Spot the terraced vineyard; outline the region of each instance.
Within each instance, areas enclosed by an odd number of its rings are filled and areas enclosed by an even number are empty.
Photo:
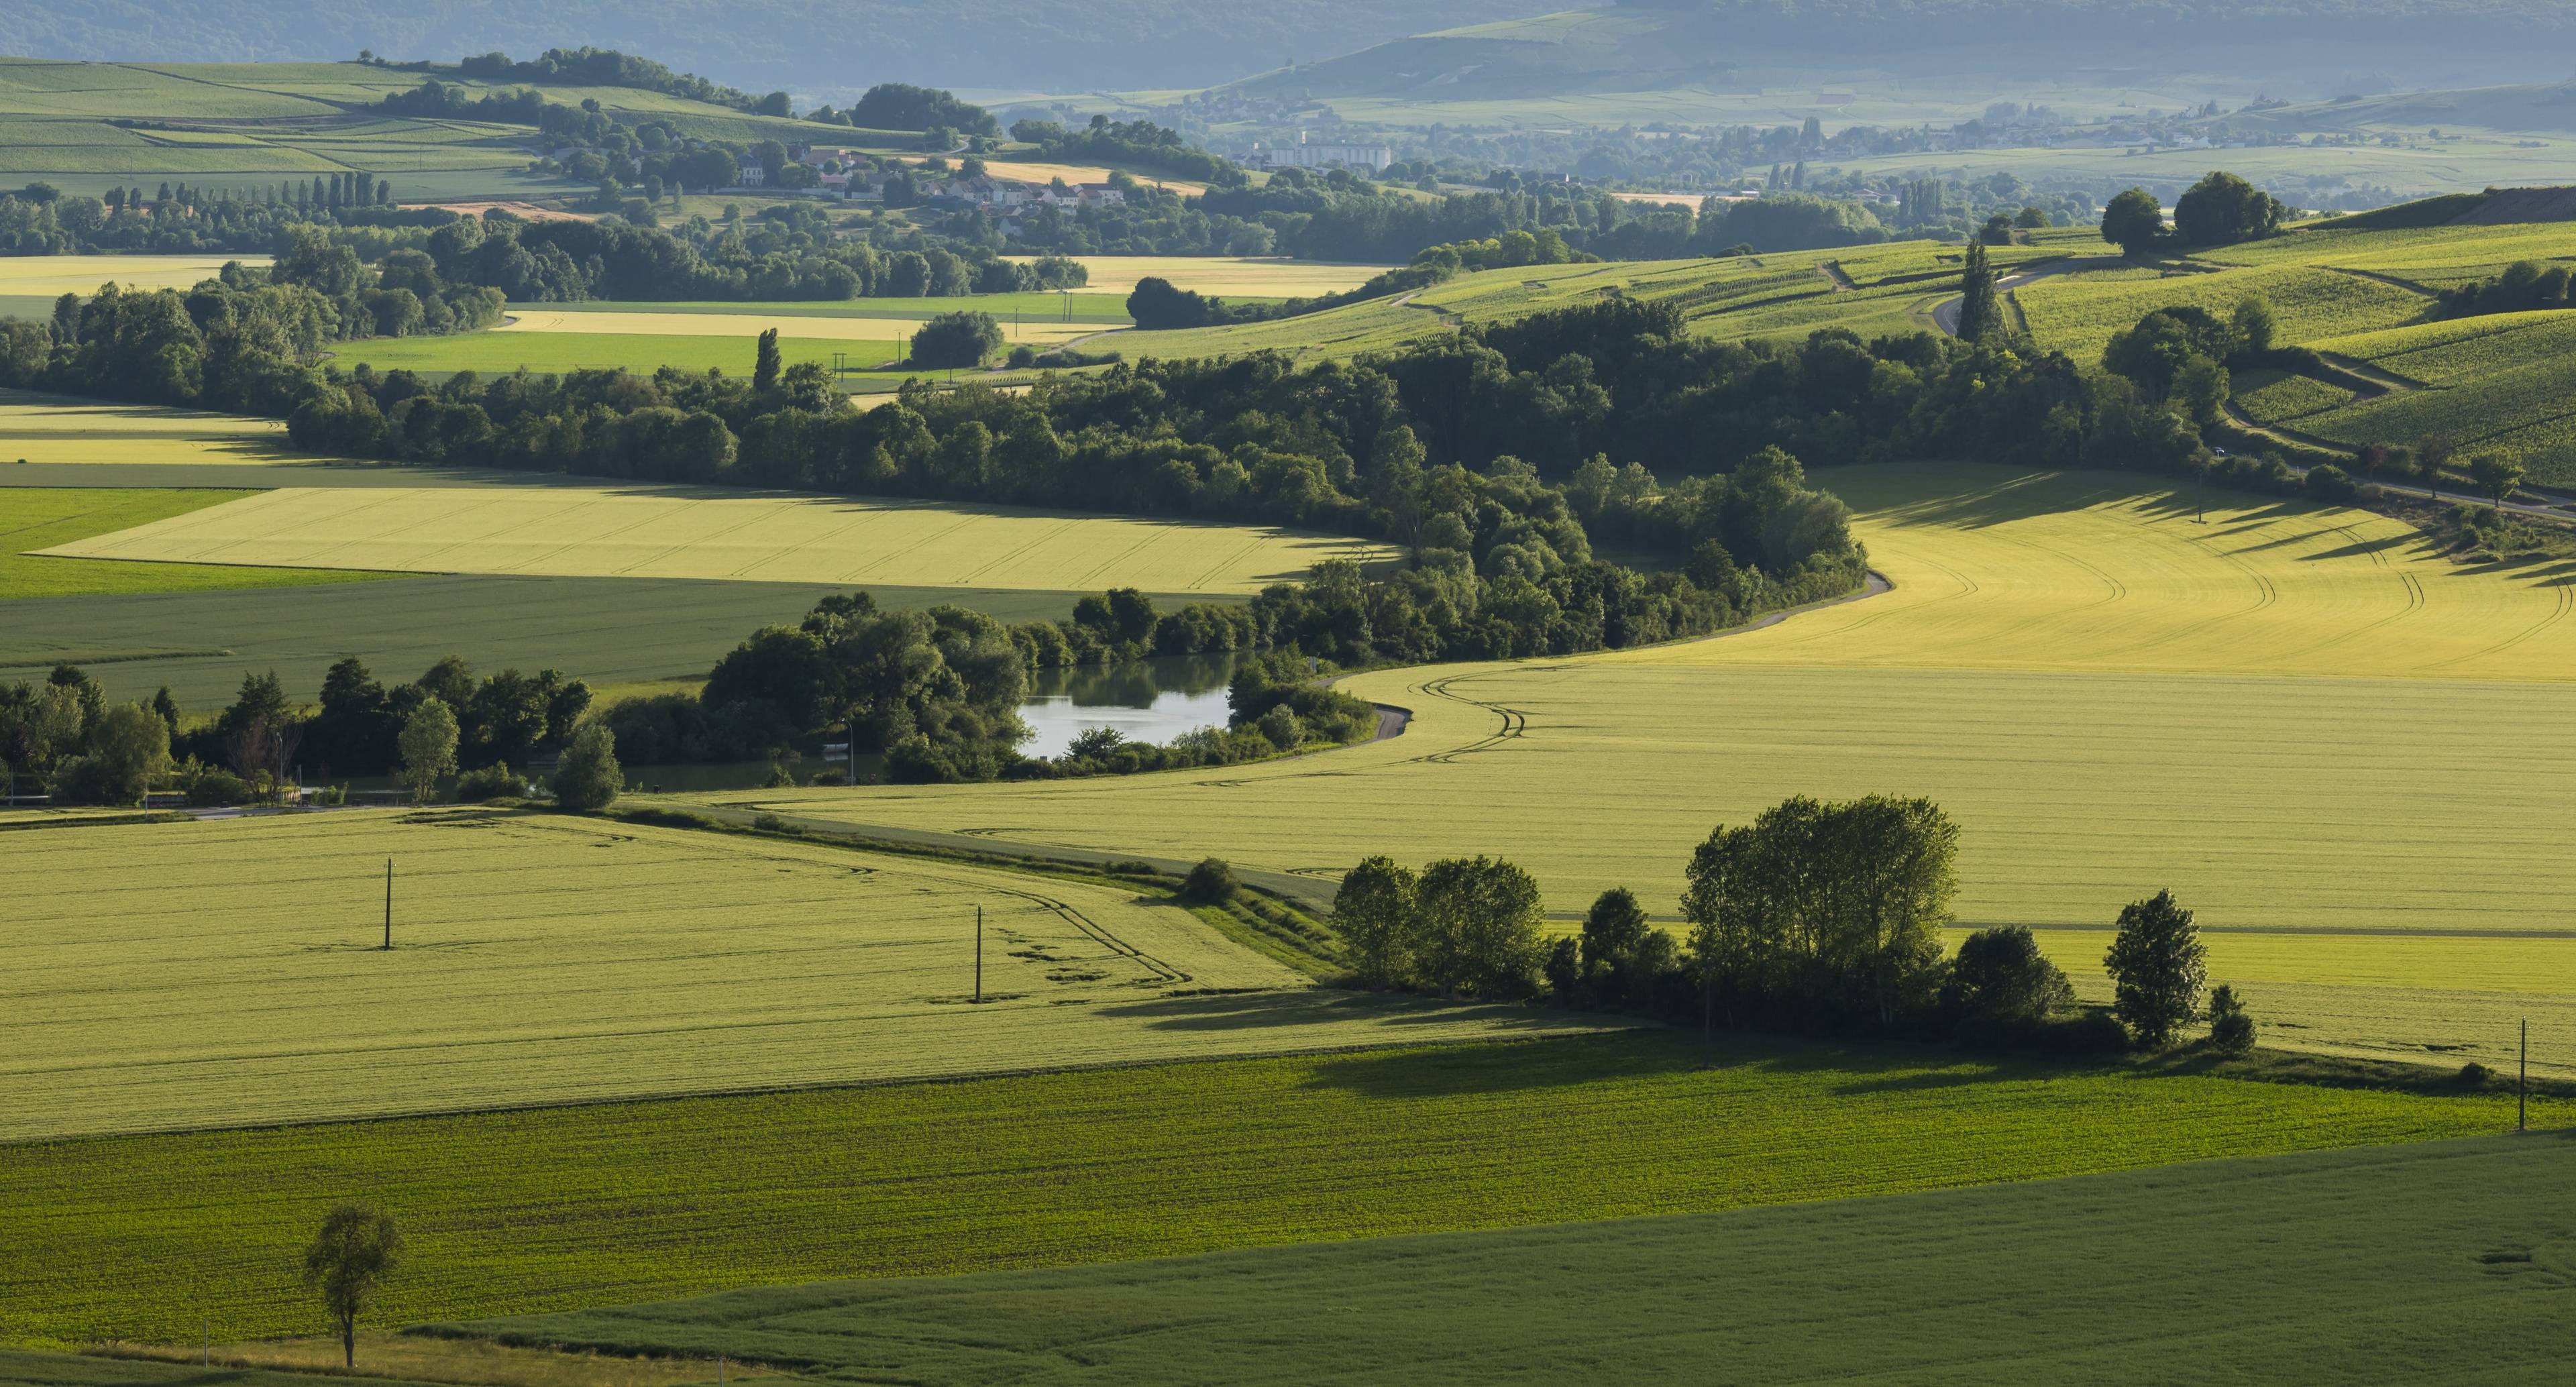
[[[2334,270],[2291,266],[2204,274],[2181,274],[2149,281],[2124,279],[2099,284],[2087,276],[2056,276],[2021,288],[2014,294],[2034,338],[2042,346],[2062,350],[2081,361],[2096,362],[2110,339],[2158,307],[2194,305],[2224,316],[2246,297],[2259,295],[2271,301],[2279,318],[2281,342],[2293,344],[2398,326],[2421,318],[2428,304],[2424,296],[2384,282]]]
[[[1536,1017],[1312,989],[1303,976],[1235,945],[1187,910],[1121,889],[957,865],[564,817],[464,810],[55,828],[8,835],[16,910],[10,1003],[0,1020],[0,1142],[109,1132],[223,1126],[1299,1050],[1527,1030]],[[387,860],[393,861],[393,951],[382,951]],[[984,1004],[976,1005],[976,917],[985,916]]]
[[[1578,912],[1604,887],[1627,884],[1669,919],[1691,847],[1717,822],[1738,822],[1787,794],[1921,793],[1962,823],[1962,921],[2104,928],[2124,902],[2171,885],[2213,926],[2297,932],[2334,951],[2338,934],[2526,935],[2568,955],[2531,1014],[2551,1033],[2576,1037],[2576,955],[2553,903],[2576,888],[2548,836],[2576,804],[2576,764],[2549,743],[2493,734],[2576,717],[2570,589],[2531,575],[2462,569],[2426,553],[2404,525],[2358,512],[2254,502],[2230,493],[2138,493],[2118,478],[1890,466],[1819,474],[1862,510],[1858,530],[1896,590],[1739,636],[1594,657],[1392,671],[1351,679],[1354,692],[1416,712],[1404,737],[1315,759],[1214,773],[1015,785],[748,793],[718,799],[817,818],[1189,859],[1210,851],[1246,865],[1332,878],[1368,852],[1418,859],[1490,851],[1532,868],[1555,911]],[[2419,1033],[2368,1024],[2362,992],[2300,1002],[2320,1049],[2494,1057],[2511,1041],[2484,1000],[2497,970],[2435,949],[2404,965]],[[2099,948],[2083,940],[2066,966],[2098,974]],[[2498,801],[2531,807],[2500,819]]]
[[[51,1142],[6,1148],[0,1191],[20,1234],[0,1243],[0,1320],[12,1340],[243,1338],[317,1332],[322,1321],[292,1273],[317,1213],[342,1191],[359,1190],[403,1219],[414,1260],[377,1309],[388,1324],[612,1304],[766,1283],[1090,1264],[1222,1248],[1756,1206],[2122,1169],[2200,1158],[2369,1145],[2493,1131],[2511,1120],[2510,1097],[2429,1097],[1882,1049],[1721,1036],[1707,1069],[1697,1039],[1660,1030],[1590,1038],[1115,1069],[962,1082],[619,1104],[289,1128]],[[1245,1017],[1245,998],[1179,998],[1154,1012],[1176,1047],[1266,1046],[1280,1037]],[[363,1005],[323,1011],[314,1014],[366,1025]]]
[[[204,511],[60,545],[46,552],[57,557],[422,572],[672,578],[1077,591],[1124,585],[1163,592],[1252,593],[1330,558],[1388,561],[1393,551],[1366,541],[1272,528],[1053,513],[1011,508],[566,483],[515,488],[280,488]]]

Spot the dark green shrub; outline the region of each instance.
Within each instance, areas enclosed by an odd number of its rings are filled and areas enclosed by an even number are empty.
[[[1202,860],[1192,868],[1184,879],[1182,893],[1186,899],[1207,903],[1220,903],[1232,899],[1239,891],[1239,885],[1227,861],[1210,857]]]
[[[459,803],[478,803],[504,797],[523,797],[529,792],[526,778],[514,772],[504,763],[497,763],[492,766],[465,772],[457,778],[455,797]]]

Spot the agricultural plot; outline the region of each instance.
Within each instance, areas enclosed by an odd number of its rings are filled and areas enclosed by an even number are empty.
[[[2224,316],[2246,297],[2259,295],[2271,301],[2279,321],[2279,341],[2288,345],[2396,327],[2420,319],[2430,306],[2428,297],[2383,281],[2327,269],[2293,266],[2178,275],[2152,281],[2120,279],[2098,284],[2081,274],[2044,278],[2013,293],[2038,345],[2063,351],[2080,361],[2097,361],[2109,340],[2155,308],[2194,305]]]
[[[526,306],[510,311],[496,333],[537,335],[596,334],[651,338],[701,336],[730,338],[749,344],[764,330],[779,328],[783,342],[791,329],[799,339],[878,345],[908,339],[911,332],[941,312],[992,311],[969,300],[950,300],[951,307],[899,317],[892,314],[809,316],[772,315],[757,309],[739,310],[731,314],[600,310],[565,312]],[[1005,311],[994,314],[1007,341],[1049,344],[1098,331],[1097,325],[1062,322],[1059,315]],[[483,333],[446,340],[472,340]]]
[[[0,467],[20,463],[125,464],[251,464],[312,463],[319,459],[290,450],[282,421],[13,391],[0,391]]]
[[[564,315],[605,313],[700,314],[735,317],[751,311],[775,319],[830,318],[920,320],[953,311],[982,311],[1006,322],[1016,315],[1032,321],[1044,318],[1102,325],[1125,325],[1131,322],[1125,308],[1125,296],[1087,288],[1062,293],[1041,291],[950,297],[872,297],[841,301],[803,301],[751,304],[721,301],[687,302],[595,302],[543,305],[545,312]]]
[[[634,825],[508,812],[364,810],[292,817],[49,829],[12,838],[11,1004],[0,1022],[0,1142],[116,1132],[228,1126],[1332,1048],[1570,1025],[1507,1012],[1329,991],[1232,943],[1188,910],[1112,888],[973,867]],[[394,950],[380,950],[390,858]],[[976,1002],[976,918],[986,920],[981,1005]]]
[[[112,282],[131,288],[185,290],[204,280],[216,278],[224,262],[236,259],[249,266],[264,268],[270,261],[265,255],[225,256],[120,254],[116,255],[56,255],[0,257],[0,295],[45,298],[49,317],[51,300],[64,293],[94,294],[103,283]]]
[[[2313,377],[2289,374],[2270,368],[2235,371],[2231,405],[2259,424],[2272,425],[2292,422],[2339,409],[2353,402],[2352,391]]]
[[[261,1130],[45,1142],[0,1148],[0,1188],[17,1234],[0,1245],[0,1317],[13,1341],[234,1339],[318,1332],[321,1319],[292,1272],[318,1212],[344,1191],[361,1191],[404,1220],[412,1267],[388,1285],[379,1313],[388,1324],[565,1309],[820,1279],[1089,1264],[1257,1245],[1726,1209],[2123,1169],[2210,1157],[2335,1148],[2491,1132],[2511,1124],[2510,1096],[2429,1097],[1883,1049],[1721,1036],[1705,1069],[1699,1039],[1660,1029],[1607,1036],[1098,1070],[973,1081],[617,1104]],[[1157,1017],[1185,1042],[1265,1042],[1257,997],[1173,998]],[[2562,1104],[2541,1103],[2542,1124],[2563,1122]]]
[[[751,1290],[693,1300],[443,1327],[442,1332],[660,1354],[709,1354],[802,1364],[810,1374],[882,1376],[935,1386],[1049,1379],[1075,1343],[1088,1371],[1126,1384],[1301,1384],[1362,1379],[1483,1384],[1508,1374],[1558,1381],[1653,1384],[1702,1379],[1721,1362],[1728,1383],[2120,1381],[2148,1361],[2167,1383],[2386,1379],[2392,1365],[2450,1382],[2545,1378],[2559,1367],[2576,1200],[2562,1176],[2568,1141],[2488,1139],[2208,1163],[2009,1186],[1667,1218],[1227,1252],[1099,1270],[1014,1272]]]
[[[1393,557],[1383,544],[1275,528],[1058,513],[1003,507],[572,483],[515,488],[289,488],[260,493],[222,507],[55,547],[49,556],[414,572],[727,579],[778,582],[972,587],[1060,592],[1129,586],[1158,591],[1249,594],[1336,557],[1378,562]]]
[[[10,488],[0,488],[0,599],[163,593],[336,584],[367,579],[377,575],[318,566],[295,569],[268,569],[181,563],[95,562],[37,556],[25,552],[182,517],[253,493],[207,490]],[[15,626],[0,636],[0,645],[15,643]]]
[[[2463,569],[2423,552],[2406,526],[2356,511],[2251,502],[2230,493],[2135,493],[2125,479],[1929,466],[1834,470],[1819,477],[1861,509],[1858,531],[1895,591],[1721,639],[1592,657],[1390,671],[1353,677],[1351,691],[1416,713],[1404,737],[1301,761],[1125,780],[732,794],[720,802],[850,822],[1192,859],[1204,853],[1329,882],[1361,857],[1501,853],[1534,871],[1553,911],[1578,913],[1600,889],[1625,884],[1670,919],[1691,848],[1718,822],[1739,822],[1790,793],[1930,795],[1961,823],[1962,922],[2106,927],[2123,903],[2170,885],[2213,926],[2333,933],[2553,934],[2576,878],[2550,837],[2576,806],[2576,760],[2547,738],[2514,734],[2576,717],[2571,589],[2554,573]],[[2487,974],[2427,966],[2412,985],[2465,994]],[[2468,1010],[2459,1028],[2409,1037],[2419,1044],[2484,1043]]]
[[[448,654],[465,657],[479,670],[558,668],[599,688],[702,680],[718,659],[761,625],[797,623],[824,595],[848,592],[847,587],[720,580],[368,575],[380,581],[252,590],[19,599],[9,603],[0,630],[0,682],[41,678],[58,663],[81,664],[114,699],[147,699],[166,686],[184,710],[214,711],[234,698],[244,672],[275,672],[295,697],[312,698],[333,661],[354,654],[387,681],[411,679]],[[873,586],[866,589],[882,606],[910,610],[954,602],[1011,622],[1063,619],[1080,596],[1073,592]],[[1196,598],[1189,594],[1155,594],[1156,604],[1167,610]],[[224,569],[216,573],[303,575],[303,570]],[[83,569],[111,565],[59,561]],[[157,574],[180,566],[151,565]]]
[[[1391,266],[1252,257],[1131,256],[1079,255],[1069,257],[1083,264],[1088,274],[1087,292],[1125,296],[1142,277],[1161,277],[1183,289],[1225,297],[1286,298],[1345,291],[1356,287]],[[1024,261],[1035,257],[1017,256],[1008,258]]]
[[[748,378],[755,369],[758,326],[739,334],[692,332],[634,335],[601,331],[521,332],[491,331],[451,335],[369,339],[333,344],[334,363],[347,369],[363,363],[381,370],[401,369],[440,374],[471,370],[485,375],[506,374],[519,369],[556,374],[582,369],[622,369],[646,376],[667,365],[695,375],[712,369]],[[829,367],[844,358],[853,369],[877,374],[844,382],[854,392],[879,379],[890,389],[915,372],[883,370],[906,354],[910,325],[852,319],[847,336],[782,336],[779,344],[784,365],[812,362]]]
[[[2576,341],[2576,315],[2560,311],[2479,316],[2318,342],[2319,349],[2359,360],[2423,388],[2398,390],[2304,418],[2298,427],[2345,443],[2407,442],[2440,432],[2462,447],[2501,447],[2519,455],[2539,482],[2564,482],[2576,477],[2576,367],[2569,364]]]

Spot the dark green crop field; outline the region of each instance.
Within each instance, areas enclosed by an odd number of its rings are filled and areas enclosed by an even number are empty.
[[[41,676],[58,662],[81,664],[116,698],[146,697],[167,685],[184,708],[214,708],[232,699],[245,672],[277,671],[294,698],[313,699],[331,662],[357,654],[380,679],[409,680],[449,653],[462,656],[480,670],[556,668],[599,686],[702,677],[725,652],[767,623],[795,624],[820,598],[843,587],[720,580],[431,575],[395,576],[360,585],[312,586],[252,592],[172,592],[141,596],[32,599],[10,603],[0,627],[0,681]],[[972,589],[870,588],[880,603],[905,610],[954,601],[1011,621],[1063,618],[1079,594]],[[305,576],[306,569],[246,569],[239,572]],[[1200,599],[1167,595],[1156,599],[1167,606]]]
[[[1101,1268],[814,1285],[441,1329],[614,1352],[727,1356],[850,1381],[918,1383],[1306,1384],[1375,1382],[1808,1383],[2559,1381],[2576,1320],[2576,1144],[2559,1136],[2490,1139],[2207,1163],[2025,1184],[1699,1215],[1230,1252]]]
[[[1704,1070],[1696,1038],[1662,1030],[1593,1039],[1503,1043],[269,1129],[0,1146],[0,1197],[11,1231],[0,1243],[0,1334],[23,1345],[118,1338],[178,1341],[317,1333],[323,1322],[296,1278],[300,1249],[334,1200],[365,1196],[404,1221],[413,1260],[384,1292],[380,1325],[588,1308],[795,1281],[1089,1264],[1253,1246],[1688,1212],[2051,1177],[2215,1157],[2372,1145],[2492,1132],[2512,1123],[2510,1098],[2444,1098],[1964,1057],[1948,1051],[1727,1039]],[[1255,995],[1168,999],[1159,1024],[1185,1028],[1259,1027],[1277,1008]]]

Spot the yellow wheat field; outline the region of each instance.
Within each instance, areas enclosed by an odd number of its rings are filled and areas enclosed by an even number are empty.
[[[24,460],[33,463],[273,464],[315,461],[314,457],[289,451],[281,421],[0,390],[0,467]],[[10,262],[0,258],[0,271]]]
[[[1011,508],[642,487],[568,485],[493,488],[283,489],[45,551],[56,556],[416,572],[691,578],[1079,591],[1126,585],[1163,593],[1248,594],[1334,557],[1381,561],[1389,551],[1360,541],[1270,528],[1063,514]]]
[[[1348,264],[1271,258],[1078,255],[1071,258],[1085,265],[1089,278],[1085,287],[1088,292],[1127,294],[1141,278],[1160,277],[1183,289],[1222,296],[1269,297],[1301,297],[1353,289],[1391,266],[1368,264]]]
[[[224,262],[237,260],[249,267],[265,268],[271,261],[266,255],[165,255],[119,254],[15,256],[0,258],[0,295],[14,296],[79,294],[85,297],[95,293],[102,284],[111,282],[138,289],[184,289],[217,276]]]
[[[1533,1018],[1329,991],[1228,941],[1188,911],[1110,888],[966,866],[549,815],[374,811],[15,832],[0,847],[0,877],[11,903],[0,992],[0,1141],[92,1133],[277,1122],[1463,1038],[1529,1028]],[[386,859],[394,860],[394,950],[381,950]],[[984,1004],[974,1002],[976,908],[985,912]]]
[[[925,312],[915,317],[839,317],[823,315],[789,315],[600,311],[564,311],[515,307],[497,332],[730,337],[752,339],[765,330],[777,328],[783,337],[878,343],[904,339],[935,314]],[[1099,332],[1101,325],[1042,320],[1015,322],[1011,313],[993,314],[1009,342],[1052,343]],[[980,311],[972,299],[960,299],[960,311]]]

